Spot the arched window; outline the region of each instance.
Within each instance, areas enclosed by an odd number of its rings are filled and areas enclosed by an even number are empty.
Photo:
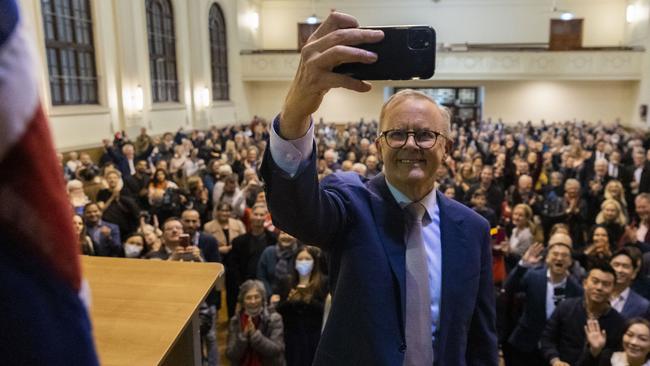
[[[178,84],[176,65],[176,57],[174,24],[173,9],[170,0],[146,0],[147,24],[149,54],[152,95],[153,102],[172,102],[179,101]]]
[[[210,52],[211,57],[212,99],[216,101],[220,101],[229,100],[228,68],[227,53],[226,27],[222,10],[215,2],[211,7],[209,14]]]
[[[47,61],[52,104],[61,105],[98,104],[97,81],[93,40],[92,20],[89,0],[41,0]]]

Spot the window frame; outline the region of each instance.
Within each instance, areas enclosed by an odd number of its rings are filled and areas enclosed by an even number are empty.
[[[229,78],[227,38],[227,31],[224,13],[221,7],[218,3],[214,2],[210,7],[208,18],[208,30],[209,40],[210,60],[212,101],[219,102],[230,101],[230,90]]]
[[[98,69],[94,44],[94,32],[93,9],[90,0],[40,0],[46,63],[51,105],[56,106],[85,105],[100,105],[99,89]]]
[[[176,49],[176,39],[174,10],[173,5],[171,0],[145,0],[145,10],[147,34],[146,33],[149,57],[149,68],[152,103],[176,103],[180,102],[180,83],[178,79],[178,63]]]

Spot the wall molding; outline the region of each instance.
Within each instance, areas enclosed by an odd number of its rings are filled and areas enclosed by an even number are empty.
[[[556,52],[527,52],[523,51],[503,52],[437,52],[435,80],[641,80],[643,59],[645,52],[639,51],[578,51]],[[241,54],[242,75],[243,81],[286,81],[292,79],[299,64],[299,53],[263,53],[259,54]]]

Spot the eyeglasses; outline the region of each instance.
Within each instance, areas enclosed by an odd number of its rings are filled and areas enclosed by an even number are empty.
[[[444,135],[438,132],[425,129],[419,130],[414,130],[392,129],[384,131],[380,134],[379,138],[384,137],[389,147],[396,149],[400,149],[407,143],[408,137],[412,135],[417,146],[422,149],[431,149],[435,144],[440,136],[446,139]]]

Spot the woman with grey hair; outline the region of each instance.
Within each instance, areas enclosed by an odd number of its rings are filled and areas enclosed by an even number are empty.
[[[226,353],[233,366],[281,366],[285,366],[283,328],[282,317],[277,313],[269,313],[266,304],[266,291],[263,283],[258,280],[247,280],[240,287],[238,302],[239,311],[230,319]]]

